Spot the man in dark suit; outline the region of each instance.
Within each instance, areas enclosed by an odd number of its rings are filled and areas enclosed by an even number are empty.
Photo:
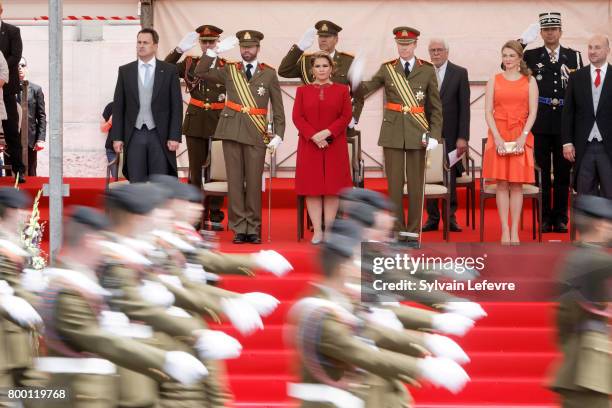
[[[114,150],[118,153],[124,151],[124,160],[123,171],[130,182],[146,182],[151,174],[164,174],[177,175],[176,151],[181,141],[182,99],[178,74],[176,66],[162,61],[155,58],[158,46],[159,36],[155,30],[146,28],[137,33],[137,48],[138,60],[120,67],[113,102],[113,125],[110,132]]]
[[[607,75],[610,65],[606,62],[611,50],[609,40],[605,35],[595,35],[589,40],[588,49],[588,56],[591,64],[571,74],[565,96],[565,102],[562,117],[562,131],[563,153],[564,157],[571,162],[575,162],[576,176],[576,187],[579,194],[599,195],[607,198],[612,199],[612,78]]]
[[[28,144],[27,148],[28,154],[28,176],[36,176],[37,162],[37,153],[44,149],[46,133],[46,127],[47,123],[46,118],[44,94],[41,86],[28,80],[27,94],[28,112]],[[22,84],[26,78],[27,62],[23,57],[19,64],[19,78]],[[17,96],[18,104],[23,96],[22,88]]]
[[[3,86],[3,98],[8,118],[2,121],[2,127],[4,131],[5,139],[7,145],[8,161],[11,165],[13,171],[18,178],[20,183],[25,182],[25,168],[22,158],[22,149],[18,123],[19,120],[16,101],[16,96],[19,91],[19,84],[18,65],[22,55],[23,46],[19,28],[0,20],[0,50],[3,54],[7,62],[9,69],[9,82]],[[2,4],[0,1],[0,17],[3,11]]]
[[[456,149],[459,156],[467,152],[470,128],[470,90],[467,70],[448,61],[449,51],[448,43],[442,39],[432,39],[429,44],[429,53],[437,75],[439,92],[443,107],[442,111],[443,115],[442,136],[446,144],[447,151],[450,152]],[[460,161],[451,170],[450,190],[451,194],[450,231],[457,232],[462,231],[457,223],[455,213],[457,208],[456,187],[456,177],[460,177],[464,170]],[[427,204],[428,221],[423,227],[424,232],[437,230],[440,218],[440,214],[438,206],[438,200],[428,199]]]
[[[570,73],[583,67],[580,52],[560,45],[560,40],[562,33],[560,13],[552,12],[539,14],[540,34],[544,42],[544,46],[525,51],[524,60],[533,74],[537,82],[539,93],[538,114],[532,129],[535,139],[535,159],[542,172],[542,232],[553,232],[566,233],[568,218],[568,199],[570,172],[571,164],[563,158],[561,142],[561,123],[562,109],[564,102],[563,95]],[[555,182],[551,183],[551,155]],[[553,193],[551,198],[551,184]],[[529,42],[523,39],[523,43]]]

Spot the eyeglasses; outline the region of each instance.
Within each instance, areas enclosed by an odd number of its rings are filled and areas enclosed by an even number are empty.
[[[444,48],[436,48],[434,49],[429,49],[429,52],[432,53],[441,53],[447,50],[443,49]]]

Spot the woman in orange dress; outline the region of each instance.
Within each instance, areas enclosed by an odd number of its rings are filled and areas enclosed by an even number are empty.
[[[508,41],[502,48],[502,65],[505,72],[494,75],[487,83],[485,99],[485,117],[489,129],[488,138],[483,155],[483,177],[497,182],[496,201],[502,228],[501,244],[519,244],[518,229],[523,202],[522,183],[535,183],[533,151],[534,139],[531,129],[537,116],[538,91],[537,84],[523,60],[523,47],[516,41]],[[515,142],[514,148],[509,152],[507,142]],[[508,224],[508,212],[511,216],[511,228]]]

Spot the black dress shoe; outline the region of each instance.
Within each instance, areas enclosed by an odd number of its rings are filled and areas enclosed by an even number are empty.
[[[236,234],[235,235],[233,241],[234,244],[242,244],[248,242],[247,239],[247,235],[243,233],[238,233]]]
[[[552,225],[548,222],[544,221],[542,224],[542,232],[545,233],[549,233],[553,231]]]
[[[554,231],[558,233],[567,233],[568,231],[568,229],[566,223],[562,222],[557,222],[554,226]]]
[[[247,237],[247,242],[255,244],[261,244],[261,239],[259,235],[257,234],[248,234]]]
[[[437,231],[438,229],[438,223],[437,223],[429,221],[425,223],[426,224],[422,227],[422,231],[424,232]]]
[[[462,230],[457,223],[458,222],[451,221],[449,226],[449,230],[452,232],[462,232]]]

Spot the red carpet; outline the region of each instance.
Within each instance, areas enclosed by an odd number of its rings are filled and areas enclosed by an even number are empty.
[[[422,388],[409,388],[419,408],[534,407],[556,407],[555,395],[544,388],[551,364],[556,354],[552,304],[540,303],[491,303],[482,305],[490,315],[478,322],[476,328],[465,337],[456,339],[473,360],[465,367],[472,380],[458,396],[423,383]],[[270,293],[282,301],[276,312],[264,320],[265,330],[246,338],[242,337],[232,328],[225,325],[220,327],[239,339],[244,347],[242,357],[228,361],[230,383],[236,398],[236,407],[288,407],[297,406],[286,398],[286,382],[294,379],[293,361],[294,352],[286,347],[283,340],[283,324],[286,312],[297,298],[308,290],[308,284],[319,276],[319,269],[316,263],[316,249],[308,243],[309,232],[305,242],[296,243],[296,200],[292,179],[273,179],[272,242],[267,242],[268,232],[267,197],[264,192],[263,235],[264,244],[260,246],[245,245],[235,246],[230,243],[232,234],[226,231],[220,234],[221,249],[230,252],[248,252],[272,247],[286,256],[295,267],[295,271],[281,279],[262,272],[257,278],[225,277],[223,287],[240,292],[260,291]],[[65,201],[66,207],[72,204],[99,205],[104,183],[102,179],[73,179],[64,180],[70,187],[70,196]],[[465,232],[451,234],[451,241],[473,242],[479,239],[478,230],[465,226],[465,192],[460,190],[457,218]],[[498,241],[500,232],[494,202],[490,200],[485,219],[485,241]],[[521,238],[522,242],[531,242],[531,217],[530,208],[526,211]],[[35,193],[47,179],[30,178],[22,188]],[[366,187],[382,191],[386,189],[385,180],[375,179],[366,181]],[[424,241],[442,242],[442,232],[424,233]],[[568,234],[545,234],[544,240],[568,240]],[[42,218],[47,219],[48,201],[45,197],[41,203]]]

